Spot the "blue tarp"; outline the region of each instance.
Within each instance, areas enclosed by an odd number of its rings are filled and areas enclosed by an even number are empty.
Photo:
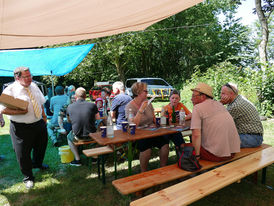
[[[54,48],[36,49],[12,50],[14,51],[8,50],[0,51],[0,76],[13,76],[13,72],[16,67],[22,66],[29,67],[32,75],[34,76],[51,75],[61,76],[66,74],[70,72],[80,64],[80,63],[89,52],[93,48],[94,44],[87,44],[89,45],[84,45]]]

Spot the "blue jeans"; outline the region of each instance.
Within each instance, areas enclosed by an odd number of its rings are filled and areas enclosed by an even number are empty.
[[[241,142],[241,148],[250,147],[257,147],[261,145],[263,141],[263,136],[259,135],[251,134],[239,134]]]

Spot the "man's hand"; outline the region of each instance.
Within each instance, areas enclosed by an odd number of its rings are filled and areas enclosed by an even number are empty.
[[[221,95],[221,100],[219,101],[223,104],[228,104],[230,99],[229,96],[225,95]]]
[[[3,127],[4,127],[5,123],[4,119],[1,113],[0,115],[0,126]]]

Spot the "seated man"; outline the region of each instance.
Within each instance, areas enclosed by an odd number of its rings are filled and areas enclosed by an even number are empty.
[[[125,109],[126,105],[133,99],[131,97],[125,94],[125,88],[123,83],[119,81],[116,81],[112,86],[115,96],[112,101],[111,108],[111,117],[116,120],[117,129],[122,129],[122,123],[123,121],[127,121],[125,114]]]
[[[75,96],[76,102],[73,102],[75,103],[69,105],[67,109],[67,118],[68,122],[71,122],[72,126],[72,130],[68,135],[67,137],[70,148],[74,155],[75,159],[70,164],[74,166],[81,166],[81,163],[79,154],[77,148],[73,143],[79,140],[86,140],[90,139],[89,137],[89,133],[93,133],[96,132],[95,121],[96,119],[100,119],[100,118],[97,107],[94,103],[89,102],[85,101],[86,97],[86,91],[84,88],[80,87],[78,88],[77,88],[75,92]]]
[[[230,83],[226,83],[222,88],[221,93],[221,103],[228,104],[227,109],[233,118],[237,128],[240,137],[241,143],[241,148],[248,147],[256,147],[261,145],[263,141],[263,128],[262,124],[260,120],[259,114],[255,107],[252,103],[242,96],[238,94],[238,90],[236,85]]]
[[[58,146],[57,135],[55,131],[55,128],[59,126],[58,121],[58,117],[60,110],[68,101],[68,96],[64,95],[64,88],[61,86],[57,86],[55,89],[56,96],[52,97],[50,101],[50,109],[53,113],[53,117],[47,125],[48,134],[51,139],[54,146]]]
[[[234,153],[240,152],[240,139],[233,119],[224,106],[219,102],[213,100],[212,88],[208,85],[204,83],[198,83],[198,85],[193,89],[192,100],[194,106],[193,109],[191,122],[192,136],[192,142],[196,152],[197,158],[199,158],[210,161],[217,161],[215,162],[224,161],[230,159],[234,156]]]

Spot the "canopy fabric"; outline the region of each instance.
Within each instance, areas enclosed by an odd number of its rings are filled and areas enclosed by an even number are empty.
[[[51,45],[68,42],[86,39],[90,39],[117,34],[129,31],[134,31],[143,30],[153,24],[199,3],[204,0],[39,0],[0,0],[0,49],[25,48]]]
[[[70,72],[80,64],[80,63],[89,52],[93,48],[94,44],[88,44],[86,45],[74,46],[54,48],[36,49],[12,50],[14,51],[5,50],[7,51],[0,51],[0,76],[13,76],[13,72],[16,67],[22,66],[29,67],[32,75],[34,76],[51,75],[61,76],[66,74]]]

